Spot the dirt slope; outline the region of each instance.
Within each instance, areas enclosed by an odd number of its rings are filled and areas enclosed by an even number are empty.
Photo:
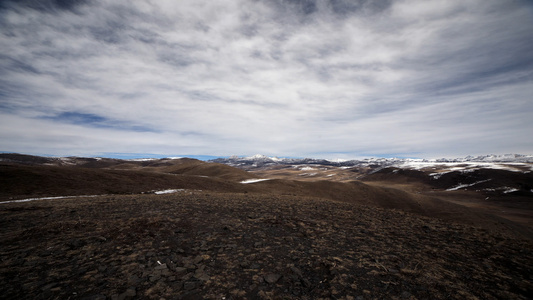
[[[212,190],[231,192],[244,191],[244,187],[239,183],[227,181],[219,178],[170,174],[137,170],[114,170],[94,168],[46,166],[28,166],[0,164],[0,200],[20,199],[34,197],[77,195],[124,194],[133,194],[172,188],[177,189]]]

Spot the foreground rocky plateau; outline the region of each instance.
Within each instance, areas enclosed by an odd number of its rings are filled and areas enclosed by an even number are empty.
[[[135,298],[158,299],[459,299],[528,299],[532,292],[533,250],[531,241],[511,238],[482,229],[420,216],[396,210],[378,208],[308,197],[182,191],[176,194],[156,195],[105,196],[4,204],[0,207],[1,220],[0,283],[3,299],[130,299]]]

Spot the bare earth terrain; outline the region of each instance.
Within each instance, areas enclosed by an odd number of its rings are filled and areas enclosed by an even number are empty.
[[[173,160],[152,162],[90,161],[93,165],[63,165],[44,162],[23,163],[12,160],[3,162],[0,169],[0,264],[0,293],[3,299],[338,299],[529,299],[533,292],[533,243],[531,237],[530,197],[526,195],[494,195],[490,205],[478,206],[484,198],[474,191],[449,191],[429,188],[426,182],[386,177],[387,171],[366,181],[296,181],[292,179],[274,179],[244,184],[239,182],[267,176],[247,172],[222,165],[189,160]],[[19,202],[15,201],[33,197],[49,197],[66,195],[102,195],[93,197],[77,197]],[[494,214],[505,205],[515,211],[510,215]],[[174,193],[158,194],[149,191],[175,189]]]

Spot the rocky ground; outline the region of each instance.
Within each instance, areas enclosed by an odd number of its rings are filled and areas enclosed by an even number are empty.
[[[349,299],[529,299],[533,293],[533,242],[490,232],[484,229],[452,223],[399,211],[308,197],[191,191],[183,191],[175,194],[159,195],[131,195],[62,199],[0,204],[0,296],[5,299]]]

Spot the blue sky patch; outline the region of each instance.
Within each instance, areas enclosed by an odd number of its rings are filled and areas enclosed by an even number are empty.
[[[42,117],[46,119],[52,120],[57,122],[66,123],[88,127],[101,128],[129,131],[144,132],[156,132],[156,130],[143,126],[127,123],[129,122],[118,121],[94,114],[89,113],[71,112],[63,112],[53,116]]]

